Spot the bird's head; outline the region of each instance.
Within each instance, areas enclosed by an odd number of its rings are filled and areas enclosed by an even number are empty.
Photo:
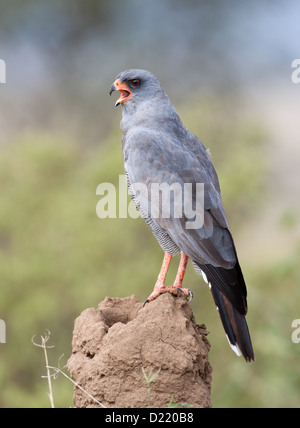
[[[165,95],[164,91],[158,79],[151,73],[145,70],[135,69],[131,69],[122,72],[119,74],[114,82],[111,86],[110,91],[110,95],[115,91],[119,91],[121,95],[117,101],[116,100],[115,106],[122,105],[123,107],[132,104],[136,104],[145,101],[151,100],[158,95]]]

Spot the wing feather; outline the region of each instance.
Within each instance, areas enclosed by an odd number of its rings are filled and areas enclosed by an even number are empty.
[[[165,231],[178,248],[191,258],[205,273],[241,315],[245,315],[247,311],[246,299],[247,295],[245,283],[239,266],[233,239],[228,227],[227,217],[223,205],[217,175],[207,152],[200,141],[187,131],[186,145],[176,139],[160,133],[141,130],[136,132],[124,141],[123,148],[125,163],[125,168],[134,192],[134,185],[142,183],[147,192],[136,192],[134,196],[141,210],[151,218],[155,212],[157,217],[153,221],[164,231]],[[204,213],[203,224],[200,228],[190,229],[186,227],[188,219],[185,215],[178,219],[171,208],[168,218],[162,215],[161,199],[151,197],[152,184],[159,184],[166,183],[170,186],[176,182],[183,188],[185,183],[191,183],[193,188],[192,197],[192,202],[196,207],[197,188],[196,183],[204,183],[204,204],[201,208]],[[178,203],[178,198],[173,197],[172,204]]]

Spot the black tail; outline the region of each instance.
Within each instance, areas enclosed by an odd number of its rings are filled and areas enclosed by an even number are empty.
[[[198,265],[206,277],[208,282],[229,343],[231,347],[237,355],[243,355],[246,361],[250,362],[255,360],[250,336],[245,316],[247,312],[247,292],[242,273],[238,261],[236,265],[233,269],[227,270],[209,265]]]
[[[254,354],[253,350],[250,336],[245,316],[241,315],[219,290],[215,285],[211,285],[211,291],[217,308],[230,345],[237,355],[243,355],[246,361],[250,362],[254,360]]]

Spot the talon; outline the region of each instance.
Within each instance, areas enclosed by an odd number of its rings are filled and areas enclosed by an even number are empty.
[[[149,299],[146,299],[143,304],[142,307],[144,307],[148,302],[149,304]]]
[[[177,290],[178,290],[183,294],[185,295],[184,291],[181,289],[183,288],[177,287],[176,286]]]
[[[189,298],[188,302],[190,303],[192,300],[194,296],[192,291],[190,289],[189,291]]]
[[[193,298],[193,292],[189,289],[183,289],[180,287],[176,287],[178,291],[179,290],[180,290],[182,294],[188,298],[188,302],[192,302],[191,301]],[[186,293],[187,291],[187,295]]]

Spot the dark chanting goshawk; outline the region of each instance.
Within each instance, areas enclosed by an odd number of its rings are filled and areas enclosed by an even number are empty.
[[[188,260],[191,259],[196,271],[201,272],[204,280],[208,283],[230,345],[237,355],[243,355],[247,362],[254,360],[254,355],[246,319],[247,309],[247,289],[239,263],[235,246],[228,224],[217,175],[209,154],[200,140],[185,128],[157,78],[147,70],[132,69],[120,72],[110,89],[110,94],[117,89],[121,95],[116,104],[122,107],[121,128],[123,132],[122,144],[125,170],[129,192],[135,205],[147,223],[165,253],[162,267],[153,291],[145,302],[149,302],[165,292],[177,293],[179,288],[188,297],[192,291],[182,287],[182,283]],[[197,205],[197,183],[202,183],[204,191],[202,209],[202,221],[200,227],[186,227],[191,219],[186,216],[183,205],[184,201],[183,193],[174,192],[169,200],[172,205],[167,216],[163,215],[161,197],[152,197],[153,185],[167,183],[170,187],[176,183],[184,190],[189,183],[192,189],[189,196],[193,210]],[[166,286],[165,281],[172,257],[181,251],[181,257],[179,267],[173,286]],[[141,184],[150,191],[146,193],[137,190]],[[175,209],[182,206],[182,216],[176,215]]]

